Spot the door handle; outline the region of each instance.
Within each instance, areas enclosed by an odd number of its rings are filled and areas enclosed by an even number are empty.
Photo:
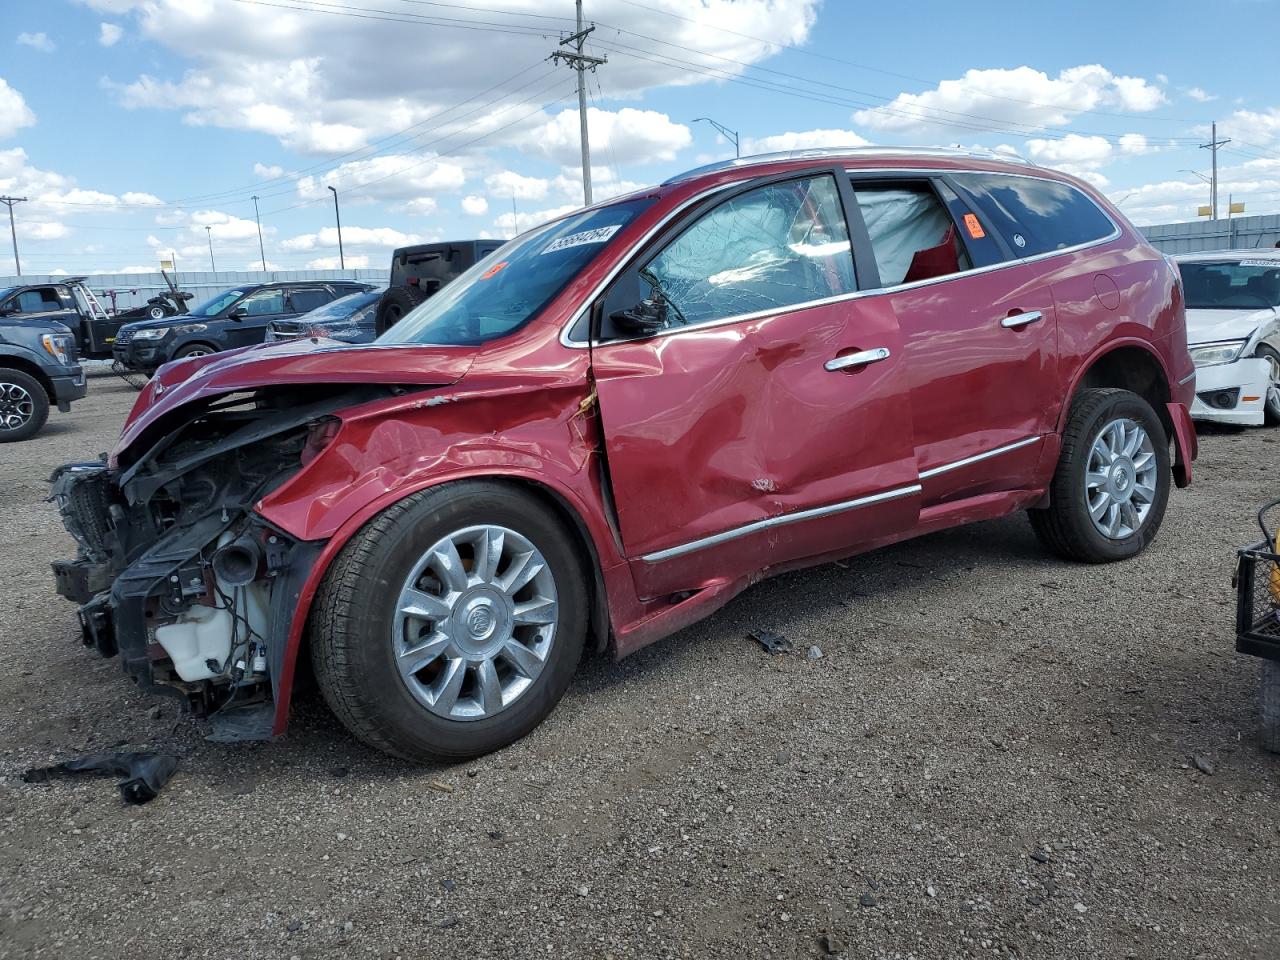
[[[833,358],[825,363],[824,368],[830,372],[836,372],[862,366],[887,359],[891,354],[888,347],[879,347]]]
[[[1004,318],[1000,321],[1002,327],[1011,329],[1018,328],[1037,322],[1043,319],[1043,314],[1039,311],[1029,311],[1011,315]]]

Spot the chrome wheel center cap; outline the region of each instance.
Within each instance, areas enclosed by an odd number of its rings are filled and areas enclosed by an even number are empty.
[[[484,639],[493,631],[495,624],[493,613],[486,604],[472,609],[467,618],[467,627],[472,637],[478,639]]]

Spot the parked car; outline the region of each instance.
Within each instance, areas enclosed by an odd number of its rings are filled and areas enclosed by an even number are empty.
[[[165,367],[141,394],[108,461],[64,466],[53,489],[82,554],[56,566],[60,592],[79,604],[87,643],[122,656],[126,670],[145,684],[169,684],[194,708],[265,735],[284,732],[295,673],[309,663],[331,708],[362,741],[404,758],[473,756],[505,745],[533,729],[564,694],[586,643],[621,657],[703,618],[760,578],[972,521],[1029,510],[1033,530],[1053,553],[1091,564],[1133,558],[1157,536],[1172,484],[1189,484],[1197,440],[1188,414],[1193,378],[1178,271],[1087,183],[1038,167],[956,151],[843,150],[775,154],[705,168],[545,223],[494,252],[367,347],[290,342]]]
[[[376,333],[380,334],[479,261],[502,246],[506,241],[481,239],[430,243],[399,248],[393,251],[389,285],[382,295],[375,317]]]
[[[75,334],[62,323],[0,316],[0,443],[25,440],[35,435],[46,423],[52,404],[62,412],[69,412],[71,402],[84,397],[87,389],[85,374],[77,360]]]
[[[264,342],[268,326],[272,321],[297,316],[344,296],[372,289],[374,285],[357,281],[284,281],[242,285],[223,292],[184,315],[130,323],[119,328],[113,348],[114,358],[128,369],[152,373],[161,365],[172,360],[192,358]]]
[[[320,337],[351,343],[369,343],[375,339],[375,315],[381,296],[380,289],[345,296],[295,319],[274,320],[268,326],[265,342],[276,342],[301,338]]]
[[[75,336],[78,356],[88,359],[105,359],[111,357],[115,336],[127,319],[109,315],[86,285],[84,277],[68,277],[59,282],[23,285],[0,289],[0,318],[31,323],[42,329],[51,322],[67,328]]]
[[[1196,397],[1191,408],[1192,418],[1241,425],[1280,425],[1280,250],[1236,250],[1184,254],[1176,257],[1186,291],[1188,340],[1196,368]]]

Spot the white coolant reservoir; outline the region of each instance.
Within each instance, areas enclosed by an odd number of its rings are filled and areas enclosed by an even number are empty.
[[[218,674],[220,670],[210,669],[206,661],[212,660],[221,667],[230,655],[233,620],[231,612],[224,607],[214,608],[193,604],[178,622],[157,627],[155,631],[155,639],[173,661],[176,672],[183,681],[192,682],[210,678]]]

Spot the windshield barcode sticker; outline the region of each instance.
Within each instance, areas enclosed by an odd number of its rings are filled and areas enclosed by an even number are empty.
[[[1247,259],[1239,261],[1238,265],[1242,267],[1252,267],[1273,268],[1280,269],[1280,260]]]
[[[545,248],[540,254],[543,255],[578,246],[605,242],[609,239],[620,229],[621,225],[617,224],[593,229],[565,236],[554,241]]]

